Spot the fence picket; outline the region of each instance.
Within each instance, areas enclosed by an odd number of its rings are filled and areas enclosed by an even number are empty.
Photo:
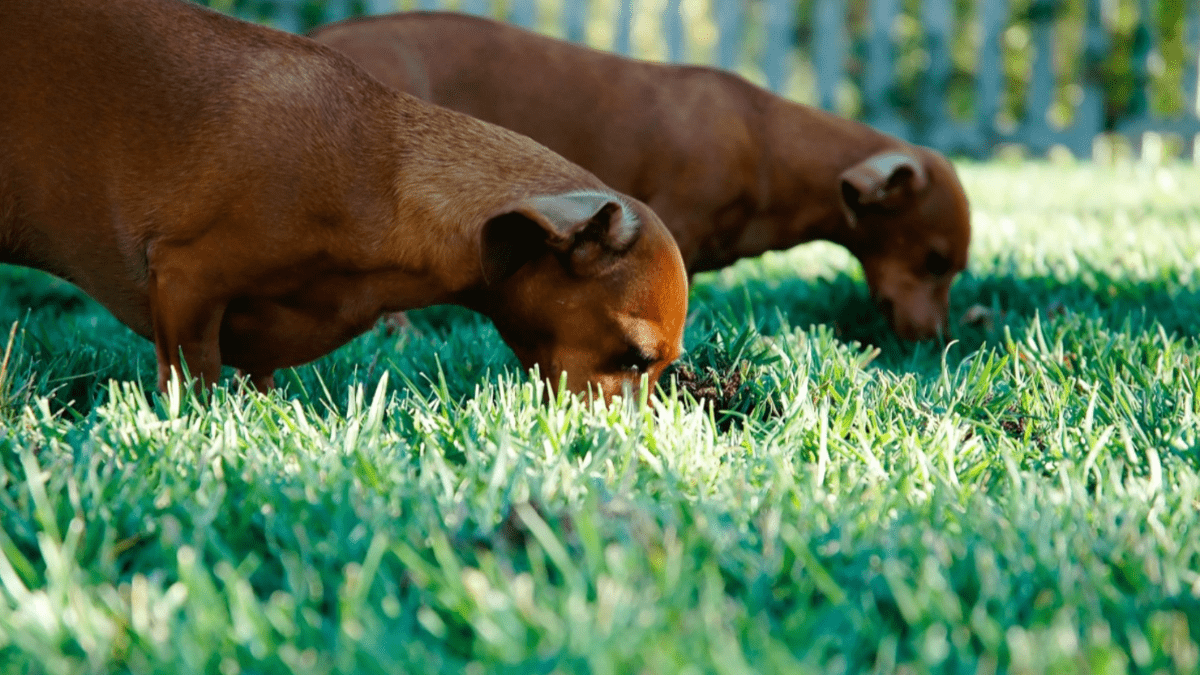
[[[271,5],[271,17],[270,24],[279,29],[290,32],[298,33],[303,32],[305,27],[301,19],[298,3],[294,0],[279,0]]]
[[[1074,121],[1065,143],[1076,157],[1090,156],[1095,138],[1102,132],[1104,125],[1104,98],[1101,67],[1111,45],[1103,26],[1103,13],[1102,0],[1088,0],[1086,8],[1084,47],[1081,57],[1080,80],[1078,84],[1082,94],[1074,112]]]
[[[632,53],[631,36],[633,16],[633,4],[632,0],[620,0],[614,35],[614,40],[613,51],[625,55],[629,55]]]
[[[1039,154],[1049,149],[1055,141],[1047,119],[1053,99],[1055,82],[1053,56],[1054,39],[1052,21],[1055,3],[1050,0],[1034,0],[1029,11],[1033,37],[1034,59],[1030,80],[1024,119],[1019,131],[1019,139],[1028,147]]]
[[[863,88],[864,111],[867,122],[887,133],[903,136],[907,136],[905,126],[896,114],[890,100],[894,79],[894,64],[892,28],[900,9],[898,0],[871,0],[869,8],[870,30],[867,42],[867,61],[865,65]]]
[[[1183,83],[1185,95],[1185,113],[1195,115],[1200,113],[1200,90],[1200,70],[1197,66],[1200,59],[1200,0],[1188,0],[1188,6],[1185,19],[1185,39],[1186,53],[1183,68]]]
[[[587,0],[574,0],[563,4],[563,25],[564,37],[569,41],[580,44],[586,43],[587,31],[586,23],[589,4]]]
[[[742,38],[745,26],[744,0],[724,0],[715,3],[715,8],[718,30],[718,41],[716,53],[717,65],[725,70],[734,70],[738,63],[743,43]]]
[[[368,15],[388,13],[398,11],[400,8],[397,0],[364,0],[364,7]]]
[[[1150,0],[1139,0],[1137,26],[1135,30],[1132,59],[1132,69],[1134,77],[1134,92],[1131,105],[1135,118],[1150,115],[1149,96],[1150,74],[1150,61],[1155,55],[1155,32]]]
[[[532,29],[535,25],[537,18],[537,0],[512,0],[507,19],[511,22],[517,25]]]
[[[946,106],[945,95],[951,72],[951,35],[954,18],[954,11],[950,0],[924,0],[921,9],[922,26],[925,30],[925,48],[928,66],[926,72],[918,81],[918,116],[914,131],[919,141],[927,144],[943,146],[950,142],[953,131]]]
[[[788,75],[788,57],[794,48],[795,14],[795,4],[793,0],[766,0],[764,16],[765,43],[763,53],[762,66],[769,88],[777,93],[783,91]]]
[[[681,9],[681,0],[669,0],[662,16],[662,24],[667,51],[667,59],[671,62],[682,62],[686,57],[684,38],[685,31]]]
[[[817,0],[814,6],[814,44],[812,48],[814,65],[817,80],[818,102],[823,109],[836,112],[838,104],[838,92],[844,77],[845,66],[844,59],[847,44],[845,20],[846,10],[845,0]]]
[[[346,0],[334,0],[327,3],[322,9],[322,17],[324,21],[335,21],[345,19],[353,14],[353,9]]]
[[[1002,38],[1008,13],[1008,0],[983,0],[979,17],[982,35],[976,79],[975,96],[975,132],[972,155],[983,157],[999,140],[997,128],[1003,89]]]
[[[462,13],[480,16],[491,16],[490,2],[487,0],[460,0],[458,11]]]
[[[1175,83],[1154,82],[1155,62],[1164,58],[1155,0],[1135,0],[1138,12],[1130,53],[1134,93],[1131,101],[1116,101],[1119,118],[1108,120],[1113,110],[1105,80],[1116,21],[1103,15],[1114,0],[1083,0],[1085,10],[1083,44],[1077,76],[1069,81],[1057,72],[1054,52],[1058,10],[1065,7],[1064,0],[1032,0],[1020,22],[1030,30],[1033,62],[1024,94],[1025,104],[1014,129],[1000,128],[1007,91],[1015,85],[1005,75],[1003,41],[1013,13],[1009,0],[976,0],[972,27],[956,16],[957,0],[921,0],[915,4],[923,31],[923,46],[928,56],[927,68],[916,77],[917,101],[907,120],[894,106],[897,83],[894,25],[909,0],[866,0],[868,25],[863,40],[862,76],[850,78],[860,87],[863,118],[881,130],[950,151],[986,158],[1001,140],[1024,144],[1036,155],[1059,143],[1080,157],[1090,155],[1095,137],[1107,127],[1137,142],[1146,130],[1181,135],[1200,154],[1200,0],[1183,0],[1185,61],[1173,67],[1183,80]],[[714,64],[730,70],[744,66],[748,33],[762,40],[760,65],[770,90],[787,94],[792,61],[807,51],[815,76],[816,104],[836,113],[847,76],[851,45],[850,11],[847,0],[813,0],[810,23],[802,32],[813,37],[810,45],[796,45],[796,33],[800,30],[797,0],[708,0],[709,21],[717,26],[717,43],[712,51]],[[981,42],[974,74],[973,119],[965,124],[952,118],[945,98],[955,72],[952,51],[958,33],[976,28]],[[237,5],[242,18],[267,21],[278,28],[298,33],[310,28],[305,0],[262,0]],[[339,20],[359,10],[373,14],[397,11],[402,6],[425,11],[449,7],[451,0],[327,0],[318,15],[323,21]],[[510,22],[536,30],[542,0],[458,0],[457,9],[469,14],[494,15],[502,5]],[[681,0],[667,0],[659,21],[669,61],[688,61],[688,28]],[[611,45],[599,45],[627,55],[633,53],[633,20],[646,9],[632,0],[617,0]],[[562,32],[568,40],[587,44],[591,0],[562,0]],[[1153,87],[1179,86],[1185,95],[1184,110],[1165,119],[1151,108]],[[1049,120],[1059,86],[1066,86],[1070,123],[1064,129]],[[761,8],[762,29],[752,31],[748,25],[752,1]]]

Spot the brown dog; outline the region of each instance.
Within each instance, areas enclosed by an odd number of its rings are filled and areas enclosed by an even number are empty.
[[[257,386],[271,386],[274,370],[315,359],[367,329],[382,313],[438,303],[461,303],[489,316],[525,366],[537,365],[554,384],[563,370],[573,391],[599,384],[609,396],[648,373],[651,383],[679,353],[686,308],[687,277],[675,243],[657,217],[642,204],[614,193],[595,177],[527,138],[387,89],[333,50],[296,36],[245,23],[180,0],[39,0],[11,3],[0,16],[0,208],[0,261],[39,268],[71,280],[157,347],[160,387],[182,363],[209,384],[218,378],[222,363],[242,369]]]
[[[862,263],[873,295],[900,336],[912,339],[932,337],[945,329],[951,280],[966,265],[970,231],[967,201],[951,163],[935,152],[883,134],[864,125],[786,101],[731,74],[709,68],[666,65],[637,61],[555,40],[486,19],[443,13],[412,13],[353,20],[320,28],[311,36],[346,53],[386,85],[528,135],[591,171],[609,185],[645,201],[672,230],[691,274],[721,267],[741,258],[821,238],[846,246]]]

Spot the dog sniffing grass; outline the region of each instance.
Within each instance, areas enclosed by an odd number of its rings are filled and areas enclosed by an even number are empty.
[[[0,328],[19,322],[0,387],[0,669],[16,672],[685,672],[826,672],[1193,673],[1200,662],[1200,472],[1197,364],[1200,360],[1200,169],[1026,165],[961,166],[976,220],[971,265],[952,291],[952,343],[898,343],[869,303],[861,274],[850,256],[831,246],[802,247],[697,278],[685,354],[652,398],[605,407],[562,396],[543,406],[541,385],[524,376],[490,324],[464,310],[441,308],[412,313],[413,328],[391,337],[382,326],[311,366],[279,372],[280,391],[263,395],[219,387],[208,402],[156,394],[154,349],[64,282],[7,267],[0,288]]]

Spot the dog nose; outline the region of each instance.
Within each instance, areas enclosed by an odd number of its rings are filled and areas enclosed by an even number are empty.
[[[949,334],[948,312],[933,306],[917,306],[899,305],[890,298],[881,296],[876,299],[876,304],[897,336],[905,340],[916,341],[936,339],[944,342]]]
[[[925,321],[918,318],[914,321],[912,316],[905,326],[894,324],[896,332],[906,339],[915,341],[926,340],[935,340],[944,344],[949,334],[949,325],[945,315],[939,312],[930,317],[924,317]]]
[[[896,327],[895,304],[893,300],[885,296],[878,296],[873,299],[877,307],[891,326]]]

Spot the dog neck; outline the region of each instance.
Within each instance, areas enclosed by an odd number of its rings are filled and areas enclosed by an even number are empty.
[[[338,109],[341,121],[329,142],[318,145],[329,152],[319,158],[331,167],[319,188],[304,195],[310,214],[327,213],[338,226],[308,229],[318,238],[324,264],[345,279],[343,304],[354,307],[354,316],[410,309],[456,301],[459,293],[483,282],[478,255],[478,232],[487,206],[453,191],[457,182],[444,174],[453,170],[453,163],[430,166],[424,146],[433,143],[418,137],[422,131],[437,138],[447,135],[430,127],[437,124],[436,116],[422,116],[422,107],[380,87]]]
[[[412,282],[403,284],[384,307],[390,311],[451,302],[479,310],[480,299],[498,290],[485,278],[481,258],[481,235],[484,224],[517,202],[536,196],[585,189],[604,190],[598,179],[523,136],[452,111],[425,106],[407,94],[397,93],[386,118],[391,119],[391,137],[374,170],[387,172],[377,183],[393,188],[387,198],[386,221],[382,222],[377,234],[380,263],[403,271]]]
[[[840,176],[846,169],[883,150],[900,146],[902,142],[863,124],[835,116],[824,111],[771,96],[764,119],[761,165],[757,203],[760,216],[770,221],[769,228],[780,248],[816,240],[826,240],[856,251],[858,234],[850,225],[841,206]]]

